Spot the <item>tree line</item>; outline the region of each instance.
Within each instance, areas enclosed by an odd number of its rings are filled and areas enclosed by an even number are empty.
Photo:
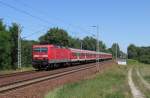
[[[39,43],[42,44],[55,44],[55,45],[68,47],[80,49],[89,50],[96,51],[97,42],[96,38],[89,36],[84,37],[83,39],[75,38],[72,37],[68,35],[68,32],[60,28],[56,27],[49,29],[43,36],[39,37]],[[112,44],[111,48],[107,48],[104,42],[103,41],[99,41],[99,51],[103,52],[110,53],[114,56],[112,57],[117,57],[115,56],[125,58],[126,56],[126,54],[120,50],[119,44],[115,43]],[[116,56],[116,52],[117,50],[117,54]]]
[[[25,67],[31,66],[32,60],[32,45],[35,44],[52,44],[65,47],[67,48],[72,47],[70,48],[75,48],[89,50],[96,51],[96,47],[97,41],[96,39],[90,36],[87,36],[82,39],[76,38],[71,37],[66,30],[57,27],[51,28],[50,28],[44,35],[40,36],[38,40],[36,40],[38,41],[21,39],[21,45],[22,53],[21,51],[22,59],[22,66]],[[13,23],[9,26],[6,26],[1,18],[0,23],[0,70],[11,69],[17,69],[17,64],[18,46],[18,38],[19,26],[17,23]],[[120,57],[123,53],[124,52],[120,51],[119,45],[116,43],[113,44],[111,48],[107,48],[104,42],[103,41],[99,41],[99,47],[101,52],[103,52],[112,53],[114,58],[116,55],[116,48],[117,50],[117,57]]]
[[[15,69],[15,66],[13,66],[17,64],[15,64],[17,61],[17,54],[15,54],[17,51],[17,47],[16,49],[17,45],[17,40],[18,34],[16,34],[17,29],[18,30],[17,26],[18,28],[17,24],[13,23],[12,25],[7,28],[6,25],[4,25],[2,20],[0,20],[0,68],[3,69],[8,69],[12,68],[10,69]],[[15,36],[13,37],[10,36]]]
[[[11,69],[17,69],[17,63],[18,47],[18,35],[19,29],[20,29],[18,24],[16,23],[12,23],[11,26],[7,26],[4,24],[2,19],[0,19],[0,70]],[[21,47],[23,51],[22,52],[22,62],[23,66],[29,66],[27,65],[31,64],[32,59],[32,55],[31,53],[32,49],[32,45],[38,42],[34,41],[24,40],[21,40],[22,44],[22,47]]]
[[[137,60],[143,63],[145,63],[150,64],[150,46],[148,47],[140,47],[134,45],[134,44],[130,44],[132,45],[129,45],[128,50],[128,58],[131,59]]]

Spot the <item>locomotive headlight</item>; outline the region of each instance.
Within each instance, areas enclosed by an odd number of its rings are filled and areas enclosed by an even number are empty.
[[[48,55],[42,55],[42,57],[46,57],[47,59]]]
[[[48,58],[48,55],[34,55],[33,57],[37,58],[35,57],[41,57]]]
[[[39,57],[41,56],[39,55],[33,55],[34,58]]]

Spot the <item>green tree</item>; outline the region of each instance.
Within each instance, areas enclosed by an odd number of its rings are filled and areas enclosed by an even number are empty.
[[[128,51],[128,59],[134,59],[138,60],[138,49],[139,51],[138,46],[137,48],[134,44],[130,44],[132,45],[129,45],[127,51],[128,49],[127,53]]]
[[[18,35],[19,29],[19,25],[15,23],[12,23],[12,26],[9,27],[9,31],[11,38],[11,43],[10,41],[11,45],[11,63],[12,69],[16,69],[17,67],[17,62],[18,48]]]
[[[150,47],[140,47],[138,53],[138,60],[141,62],[145,63],[150,64]]]
[[[84,36],[82,43],[83,41],[83,49],[95,51],[97,50],[97,40],[96,39],[92,37],[86,36],[85,38]],[[106,45],[101,41],[99,41],[99,51],[106,52]]]
[[[10,41],[10,37],[9,33],[6,29],[6,26],[4,25],[2,20],[0,20],[0,67],[1,71],[3,69],[10,69],[10,64],[11,60],[10,55],[11,54],[10,49],[10,44],[11,46]]]
[[[118,44],[117,43],[113,43],[110,49],[107,50],[111,51],[109,52],[113,54],[111,55],[114,57],[116,57],[116,50],[117,52],[117,57],[120,57],[120,48]]]
[[[22,66],[27,67],[31,66],[32,62],[32,45],[37,44],[38,44],[38,42],[31,40],[22,40]]]
[[[99,41],[100,51],[105,52],[107,52],[106,45],[102,42],[104,41]]]
[[[83,49],[87,50],[91,50],[96,51],[96,39],[92,37],[86,36],[88,37],[83,38]]]
[[[127,58],[127,54],[122,51],[120,51],[120,58],[122,58],[126,59]]]
[[[81,41],[79,40],[81,39],[75,38],[71,38],[73,37],[69,36],[69,47],[74,48],[80,48]]]
[[[5,26],[2,19],[0,19],[0,30],[1,32],[4,31],[6,32],[6,24]]]
[[[51,29],[47,31],[47,33],[39,38],[40,43],[45,44],[53,44],[63,46],[68,46],[69,44],[69,36],[67,32],[68,31],[66,31],[62,29],[59,29],[58,27],[56,28],[51,28]]]
[[[132,44],[128,46],[128,57],[129,59],[133,59],[137,60],[141,62],[150,64],[150,47],[138,47]]]

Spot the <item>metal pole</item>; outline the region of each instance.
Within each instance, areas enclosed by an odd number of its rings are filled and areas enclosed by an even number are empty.
[[[18,67],[20,70],[21,66],[21,28],[19,24],[18,29]]]
[[[117,60],[117,42],[116,44],[116,62]]]
[[[81,51],[82,49],[83,46],[81,45],[83,44],[81,40],[80,47]]]
[[[20,66],[20,62],[19,64],[20,61],[20,57],[19,59],[20,55],[19,57],[20,51],[19,49],[20,45],[20,36],[19,27],[18,30],[18,69]]]
[[[93,26],[91,27],[96,27],[96,36],[97,34],[96,43],[96,52],[99,54],[99,26],[97,25],[98,26]],[[96,56],[96,64],[97,72],[99,69],[99,55],[97,55]]]
[[[99,53],[99,26],[97,24],[96,28],[97,26],[97,49],[98,55]],[[97,67],[98,69],[96,70],[99,70],[99,55],[97,57]]]
[[[20,59],[19,63],[20,67],[19,65],[20,69],[21,69],[21,29],[19,25],[19,43],[20,41],[19,46],[19,51],[20,49],[19,55],[19,59]]]

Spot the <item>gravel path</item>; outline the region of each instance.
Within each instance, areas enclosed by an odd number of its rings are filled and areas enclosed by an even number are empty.
[[[136,69],[137,74],[143,84],[144,84],[145,88],[149,89],[150,91],[150,84],[146,81],[144,80],[140,73],[138,69]]]
[[[132,95],[133,95],[133,98],[145,98],[143,94],[141,92],[135,85],[132,79],[132,69],[133,71],[132,67],[128,72],[128,83],[130,87]]]

